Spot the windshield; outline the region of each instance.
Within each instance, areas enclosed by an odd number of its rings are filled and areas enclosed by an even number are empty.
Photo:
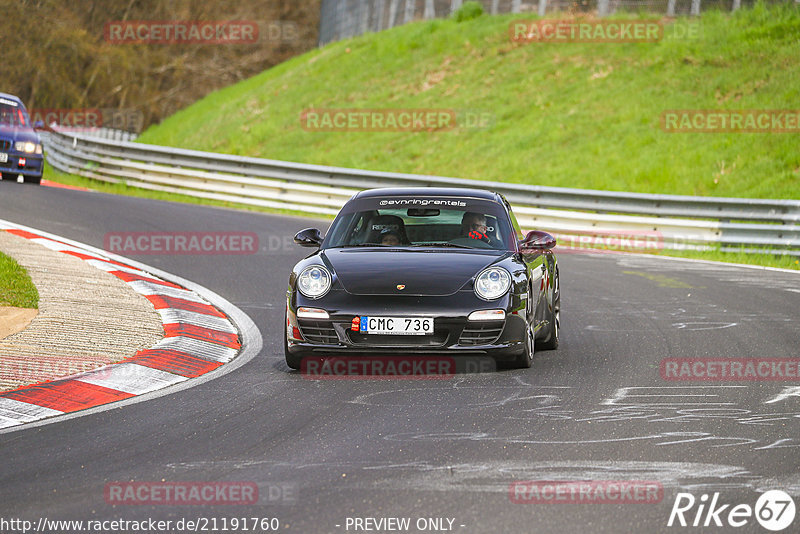
[[[333,223],[323,248],[368,246],[379,247],[439,247],[504,250],[515,250],[515,244],[512,231],[505,210],[495,202],[471,199],[411,199],[370,198],[358,200],[345,207]],[[412,205],[415,207],[398,207],[398,202],[402,205]]]
[[[27,114],[24,109],[17,105],[15,102],[3,100],[4,101],[0,101],[0,125],[8,126],[23,127],[28,126],[28,119]]]

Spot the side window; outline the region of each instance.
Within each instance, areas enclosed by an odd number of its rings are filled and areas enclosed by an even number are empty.
[[[506,206],[513,226],[513,231],[516,236],[516,241],[520,241],[525,237],[522,235],[522,231],[510,206],[506,202]]]
[[[353,223],[353,227],[350,234],[350,238],[347,244],[358,244],[363,242],[366,236],[367,232],[366,226],[367,222],[367,214],[364,212],[359,212]]]

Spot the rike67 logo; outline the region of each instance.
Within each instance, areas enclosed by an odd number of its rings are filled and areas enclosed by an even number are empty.
[[[782,531],[791,525],[795,517],[796,509],[792,497],[782,490],[770,490],[760,495],[753,508],[748,504],[740,504],[733,506],[719,503],[719,493],[714,493],[710,501],[708,494],[703,494],[698,500],[690,493],[677,493],[669,518],[667,526],[720,527],[727,526],[735,528],[741,527],[751,522],[753,518],[764,528],[771,531]]]

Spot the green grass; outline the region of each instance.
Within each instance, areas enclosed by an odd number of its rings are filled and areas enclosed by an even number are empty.
[[[19,265],[14,259],[0,252],[0,306],[10,306],[24,308],[38,308],[38,301],[39,297],[38,292],[24,268]]]
[[[462,22],[439,20],[419,22],[337,43],[306,53],[242,82],[216,92],[143,133],[140,142],[291,161],[508,182],[622,191],[762,198],[800,198],[800,151],[796,150],[799,134],[741,133],[665,133],[660,126],[661,112],[672,109],[797,109],[800,96],[797,74],[800,70],[800,10],[791,6],[758,6],[733,13],[708,11],[701,18],[701,39],[666,38],[658,43],[511,43],[508,24],[520,15],[484,16]],[[308,132],[301,127],[300,114],[308,108],[438,108],[490,113],[494,122],[487,128],[424,132]]]
[[[754,265],[766,267],[771,267],[796,270],[800,270],[800,259],[796,256],[784,255],[778,256],[771,254],[746,253],[742,251],[732,252],[725,252],[718,250],[697,251],[691,250],[682,251],[670,250],[662,250],[657,255],[733,263]]]

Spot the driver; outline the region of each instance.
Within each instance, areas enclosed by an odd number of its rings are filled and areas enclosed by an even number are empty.
[[[462,216],[461,231],[461,235],[464,237],[480,240],[490,244],[490,239],[486,233],[488,228],[486,218],[484,215],[474,212],[467,212]]]

